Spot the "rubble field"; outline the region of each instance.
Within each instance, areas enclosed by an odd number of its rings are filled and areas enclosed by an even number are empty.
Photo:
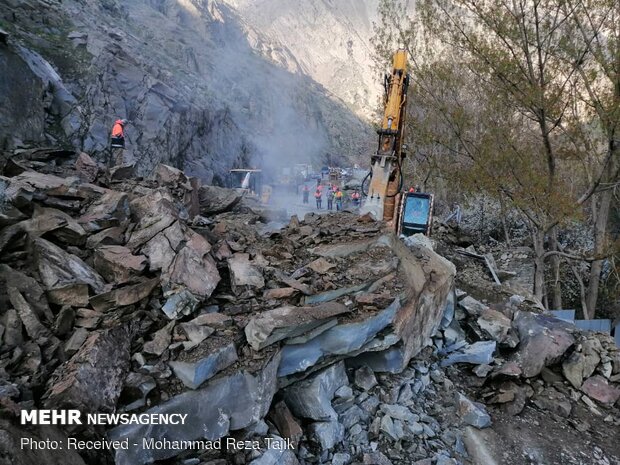
[[[458,266],[434,252],[432,241],[418,236],[399,241],[380,222],[346,213],[286,218],[234,190],[204,185],[174,168],[160,164],[151,179],[133,177],[133,166],[121,166],[107,172],[87,155],[49,148],[5,154],[0,160],[0,393],[1,417],[0,463],[243,465],[293,464],[436,465],[477,464],[619,464],[620,353],[609,336],[579,332],[574,326],[542,314],[513,283],[476,287],[476,268],[468,266],[468,279],[458,280],[464,258],[457,259],[450,231],[439,232],[437,247]],[[20,437],[64,438],[68,435],[84,439],[193,441],[227,439],[258,441],[260,449],[141,448],[111,451],[53,451],[43,454],[19,448]],[[184,425],[57,426],[29,427],[19,425],[19,411],[36,408],[77,408],[84,412],[179,413],[188,415]],[[278,229],[264,227],[275,218],[286,225]],[[293,449],[266,446],[289,441]]]

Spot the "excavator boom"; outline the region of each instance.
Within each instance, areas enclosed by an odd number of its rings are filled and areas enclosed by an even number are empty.
[[[402,144],[406,111],[406,101],[409,78],[407,71],[407,58],[406,51],[401,49],[394,54],[392,72],[390,76],[386,76],[385,88],[385,108],[381,126],[378,132],[379,137],[377,153],[371,159],[371,178],[366,199],[360,210],[361,214],[369,213],[376,219],[392,220],[395,210],[395,198],[402,186],[401,162],[404,157],[402,150]]]

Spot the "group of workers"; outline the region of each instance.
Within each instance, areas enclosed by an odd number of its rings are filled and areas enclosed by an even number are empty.
[[[336,211],[341,211],[343,208],[343,203],[345,198],[345,194],[338,186],[334,185],[326,186],[318,182],[314,194],[317,209],[322,209],[323,197],[325,197],[327,204],[327,210],[333,210],[335,203]],[[350,196],[350,198],[354,207],[358,207],[360,205],[361,195],[357,189]],[[303,185],[302,192],[303,204],[309,204],[310,187],[306,184]]]

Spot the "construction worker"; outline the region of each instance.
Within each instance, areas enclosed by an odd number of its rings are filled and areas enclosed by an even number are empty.
[[[336,203],[336,209],[337,211],[341,211],[343,206],[343,193],[338,187],[333,195],[335,199]]]
[[[125,143],[124,128],[128,121],[124,119],[117,119],[114,124],[111,133],[111,143],[110,145],[112,153],[112,157],[115,166],[122,165],[124,162],[124,153]]]
[[[329,210],[333,210],[333,201],[334,197],[333,193],[331,189],[329,189],[326,194],[327,202],[327,209]]]
[[[358,207],[360,203],[360,200],[361,196],[357,189],[351,195],[351,197],[354,207]]]
[[[309,186],[306,184],[305,183],[302,189],[303,200],[303,204],[308,204],[309,202]]]
[[[317,209],[321,209],[322,203],[322,194],[321,190],[317,188],[317,189],[315,192],[314,196],[316,200],[316,203]]]

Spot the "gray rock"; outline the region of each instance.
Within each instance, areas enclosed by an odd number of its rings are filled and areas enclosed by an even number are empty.
[[[286,306],[262,312],[251,319],[244,329],[248,342],[255,350],[259,350],[280,340],[301,335],[337,317],[350,311],[346,306],[338,303],[326,303],[313,307],[298,307]]]
[[[183,289],[169,296],[166,302],[162,308],[163,311],[169,319],[177,319],[190,314],[197,308],[199,301],[193,294],[186,289]]]
[[[344,438],[344,426],[337,421],[328,421],[326,422],[316,422],[311,424],[308,428],[308,434],[309,438],[320,446],[322,450],[330,450],[334,448],[336,444],[340,443]]]
[[[223,437],[231,431],[241,430],[259,421],[266,415],[277,388],[276,372],[280,356],[275,356],[262,370],[254,375],[241,371],[229,376],[213,380],[200,389],[180,394],[163,403],[144,412],[148,414],[188,414],[185,423],[172,428],[168,425],[125,425],[114,428],[107,433],[111,440],[130,438],[128,442],[142,444],[142,439],[158,439],[165,436],[168,440],[195,440],[201,438],[213,440]],[[169,458],[177,455],[183,451],[168,448],[156,449],[144,449],[140,447],[131,447],[126,450],[115,450],[115,465],[132,465],[148,463]]]
[[[478,301],[470,296],[465,296],[463,299],[459,300],[458,305],[464,310],[472,317],[477,317],[481,315],[485,311],[488,309],[488,306]]]
[[[239,191],[232,189],[228,189],[215,186],[205,185],[200,187],[199,193],[200,213],[207,216],[228,211],[234,207],[241,199],[242,195]]]
[[[52,336],[51,332],[40,322],[36,314],[32,308],[17,289],[13,288],[7,288],[9,299],[14,308],[16,309],[20,319],[29,337],[34,340],[37,340],[41,338],[48,338]]]
[[[333,456],[332,461],[332,465],[346,465],[350,464],[351,458],[350,454],[344,453],[335,453]]]
[[[367,366],[362,366],[355,371],[354,378],[354,383],[359,387],[367,391],[368,391],[378,384],[377,380],[374,373],[372,369]]]
[[[66,252],[54,244],[43,239],[38,238],[33,240],[33,246],[36,264],[43,283],[47,290],[55,289],[74,284],[87,284],[94,292],[99,293],[104,291],[105,283],[101,276],[96,273],[93,269],[76,256]]]
[[[353,391],[351,387],[349,386],[342,386],[342,387],[338,389],[335,393],[336,398],[343,398],[347,399],[353,396]]]
[[[365,422],[369,419],[369,414],[356,405],[354,405],[348,409],[341,414],[339,418],[341,422],[346,429],[350,429],[352,426],[361,422]]]
[[[446,300],[446,304],[440,324],[440,328],[445,330],[449,327],[451,322],[454,320],[456,305],[456,294],[453,289],[448,295]]]
[[[405,425],[405,431],[415,436],[419,436],[423,434],[425,430],[423,425],[417,422],[410,422]]]
[[[247,287],[262,289],[265,285],[265,283],[262,272],[258,266],[251,262],[249,254],[245,253],[236,253],[227,260],[230,276],[232,289],[236,293],[242,293]]]
[[[466,363],[478,365],[493,363],[493,354],[496,348],[496,341],[479,341],[467,346],[451,354],[441,362],[441,366],[449,366],[458,363]]]
[[[402,438],[403,434],[402,430],[399,431],[399,429],[395,427],[394,421],[392,419],[389,415],[386,415],[381,418],[380,426],[380,430],[389,436],[393,441],[397,441]]]
[[[413,423],[417,421],[417,416],[412,413],[407,407],[401,405],[395,404],[383,404],[379,407],[384,413],[394,419],[405,421],[409,423]]]
[[[144,343],[143,347],[143,351],[147,353],[156,355],[160,355],[167,349],[171,342],[172,335],[172,331],[176,321],[172,321],[162,328],[154,333],[151,340]]]
[[[215,330],[208,326],[202,326],[196,325],[190,322],[191,323],[183,323],[180,325],[187,337],[189,341],[183,342],[184,349],[189,350],[200,344],[203,341],[215,332]]]
[[[322,421],[329,420],[335,420],[339,417],[331,405],[331,401],[336,391],[341,387],[348,384],[344,362],[339,362],[328,367],[322,370],[305,380],[298,382],[284,390],[284,400],[293,413],[298,417]]]
[[[130,372],[125,379],[124,384],[123,393],[128,393],[128,399],[129,403],[122,408],[126,411],[131,411],[142,407],[146,405],[146,397],[151,391],[157,387],[155,380],[150,376],[140,373]]]
[[[114,191],[108,191],[94,202],[82,216],[79,221],[86,230],[92,233],[101,231],[108,228],[120,226],[129,219],[130,211],[128,197],[126,193]]]
[[[494,370],[492,366],[485,364],[481,364],[483,365],[478,365],[474,367],[472,371],[476,374],[477,377],[483,378],[487,377],[492,370]]]
[[[171,361],[169,364],[175,374],[183,383],[183,384],[191,389],[197,389],[200,385],[220,371],[231,365],[238,360],[236,349],[233,343],[230,344],[211,353],[197,361],[192,363],[177,361]]]
[[[460,393],[456,393],[455,400],[458,415],[461,417],[464,422],[477,428],[485,428],[491,426],[491,418],[483,405],[472,401]]]
[[[77,328],[75,332],[71,336],[65,345],[65,351],[66,355],[70,357],[74,355],[80,348],[84,343],[88,337],[89,333],[85,328]]]
[[[162,285],[166,290],[180,286],[183,286],[194,295],[200,299],[205,299],[209,297],[215,289],[221,279],[214,260],[209,253],[212,247],[207,240],[199,234],[187,229],[185,239],[185,246],[179,251],[168,269],[162,273]]]
[[[517,353],[517,360],[522,369],[523,377],[530,378],[540,374],[543,367],[551,365],[559,361],[569,347],[573,345],[575,340],[571,333],[576,327],[552,317],[520,311],[515,315],[514,324],[521,340]]]
[[[329,329],[313,339],[303,344],[285,346],[282,350],[282,363],[279,369],[279,376],[286,376],[306,369],[326,357],[347,355],[359,350],[372,339],[378,333],[390,324],[400,306],[397,298],[388,308],[373,316],[363,321],[349,324],[341,324]]]
[[[507,343],[506,345],[512,347],[516,347],[518,340],[511,339],[509,333],[512,331],[511,320],[500,312],[489,308],[481,313],[477,320],[477,322],[481,329],[493,340],[499,343]]]
[[[364,453],[363,458],[363,465],[392,465],[392,462],[381,452],[376,452],[368,453]]]
[[[562,371],[567,380],[577,389],[580,389],[584,379],[589,378],[594,372],[601,360],[599,353],[602,349],[600,342],[595,339],[587,339],[580,345],[579,350],[574,351],[562,364]]]

